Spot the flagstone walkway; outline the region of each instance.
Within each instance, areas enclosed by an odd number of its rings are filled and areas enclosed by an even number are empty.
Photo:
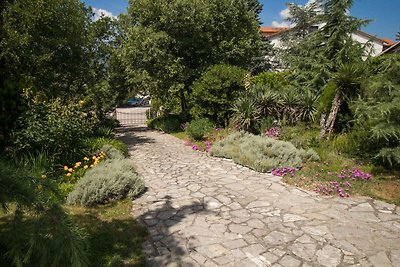
[[[267,174],[261,174],[235,164],[228,160],[214,158],[185,146],[182,141],[168,135],[137,127],[122,129],[121,137],[129,146],[130,154],[138,172],[144,177],[148,190],[139,198],[134,201],[133,214],[148,227],[149,237],[143,246],[147,255],[149,266],[245,266],[378,266],[400,266],[400,207],[367,198],[327,198],[281,183],[280,178]]]

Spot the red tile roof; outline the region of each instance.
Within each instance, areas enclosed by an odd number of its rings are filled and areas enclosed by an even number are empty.
[[[290,28],[286,27],[261,27],[260,29],[263,36],[267,37],[273,35],[274,35],[281,32],[286,30]]]
[[[397,43],[391,40],[386,38],[378,38],[384,41],[386,46],[392,46],[393,45]]]

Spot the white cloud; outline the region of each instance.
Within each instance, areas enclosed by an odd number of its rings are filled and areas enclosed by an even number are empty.
[[[112,12],[108,11],[104,9],[92,7],[92,8],[94,15],[94,21],[100,20],[101,16],[107,17],[111,17],[110,18],[114,19],[117,17],[113,15]]]
[[[274,21],[272,23],[272,27],[288,27],[290,26],[288,22],[284,21],[280,22]]]
[[[281,9],[280,13],[279,13],[282,20],[281,22],[277,21],[273,21],[272,24],[273,27],[291,27],[291,25],[289,23],[285,21],[286,19],[290,18],[290,15],[289,8],[286,8],[282,10]],[[306,6],[311,5],[311,4],[316,2],[316,0],[308,0],[306,4],[303,6]]]

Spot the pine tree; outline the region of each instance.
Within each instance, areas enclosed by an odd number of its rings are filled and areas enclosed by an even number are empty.
[[[396,36],[396,40],[399,41],[400,41],[400,32],[397,32]]]
[[[367,151],[373,154],[374,158],[384,164],[394,168],[400,166],[400,118],[399,114],[400,110],[400,55],[389,55],[387,59],[381,64],[379,73],[371,78],[368,84],[362,99],[356,101],[353,106],[356,116],[356,121],[361,126],[360,128],[366,130],[368,138],[363,143],[361,150],[365,150],[365,143],[369,143],[369,147],[374,151]]]

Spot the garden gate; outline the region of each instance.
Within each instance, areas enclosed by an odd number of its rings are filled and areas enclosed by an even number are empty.
[[[117,108],[115,112],[115,118],[119,121],[121,125],[127,126],[132,125],[145,125],[147,119],[146,115],[146,111],[150,108],[144,107],[133,107],[129,108]]]

